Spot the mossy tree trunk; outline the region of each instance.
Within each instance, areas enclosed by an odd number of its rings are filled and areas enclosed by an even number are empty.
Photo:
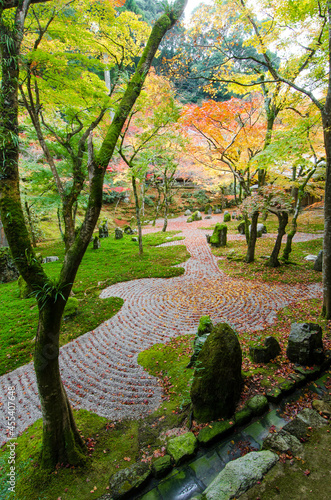
[[[142,233],[142,229],[140,215],[139,199],[137,189],[136,183],[136,179],[134,175],[133,174],[131,178],[132,180],[132,184],[135,202],[135,208],[137,224],[138,232],[139,252],[140,256],[141,255],[143,254]]]
[[[251,230],[249,236],[247,251],[246,255],[245,260],[246,263],[250,263],[254,261],[255,255],[255,249],[257,237],[257,225],[258,221],[259,213],[258,211],[254,211],[252,215],[251,228]]]
[[[289,260],[289,256],[292,250],[292,242],[295,235],[297,231],[297,221],[300,211],[302,199],[303,199],[306,185],[316,170],[315,166],[308,174],[303,184],[297,189],[295,205],[295,209],[291,224],[291,229],[288,234],[286,244],[283,253],[283,260],[287,261]]]
[[[83,222],[72,241],[67,241],[64,262],[56,284],[50,280],[35,256],[24,219],[20,196],[18,163],[19,157],[18,132],[18,97],[20,47],[24,31],[24,23],[31,0],[16,2],[12,0],[5,1],[0,10],[0,42],[2,73],[0,103],[0,121],[2,136],[0,143],[0,215],[12,254],[21,274],[36,295],[40,312],[36,340],[34,361],[43,417],[43,443],[41,464],[48,467],[54,467],[58,461],[68,462],[74,465],[84,461],[84,445],[75,425],[67,396],[60,377],[58,362],[60,329],[63,312],[80,264],[90,241],[101,210],[104,175],[122,128],[140,92],[155,54],[164,35],[175,23],[181,15],[186,5],[186,0],[177,0],[172,8],[155,22],[151,34],[135,72],[120,103],[98,155],[92,159],[89,165],[89,198]],[[16,6],[14,22],[6,16],[2,16],[4,8]],[[77,174],[74,168],[73,176]]]
[[[275,244],[272,252],[269,259],[266,263],[266,266],[274,268],[280,266],[280,261],[279,263],[278,256],[280,251],[283,235],[284,237],[286,227],[288,222],[288,211],[280,211],[275,213],[277,216],[279,223],[277,236]]]

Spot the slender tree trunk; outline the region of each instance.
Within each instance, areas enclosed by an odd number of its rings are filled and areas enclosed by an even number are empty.
[[[32,221],[31,213],[29,205],[27,201],[25,201],[25,206],[28,222],[30,230],[30,232],[32,240],[32,245],[35,249],[37,246],[34,227]]]
[[[168,198],[167,194],[165,194],[164,205],[164,223],[163,225],[162,232],[166,232],[167,228],[168,220]]]
[[[322,314],[327,320],[331,320],[331,129],[330,131],[331,123],[331,97],[329,94],[328,96],[323,115],[324,140],[326,152],[326,159],[327,163],[326,168],[324,207],[324,229],[323,252],[323,303]]]
[[[137,224],[138,232],[139,252],[140,255],[144,254],[143,253],[142,235],[142,231],[140,215],[139,199],[137,191],[136,180],[135,176],[133,174],[131,178],[135,202],[135,207]]]
[[[259,214],[258,210],[257,212],[253,212],[252,216],[251,229],[249,237],[248,246],[246,255],[245,260],[246,263],[250,263],[254,261],[255,255],[255,249],[257,237],[257,225]]]
[[[51,469],[58,463],[76,465],[84,464],[86,460],[85,454],[86,450],[84,442],[77,429],[69,402],[60,376],[58,356],[59,352],[59,340],[61,320],[65,302],[60,298],[54,303],[52,298],[44,305],[40,311],[34,358],[34,365],[43,418],[43,442],[41,464],[42,468]]]
[[[276,214],[279,222],[277,238],[272,252],[270,257],[266,263],[266,266],[274,268],[280,266],[280,261],[279,263],[278,256],[280,251],[282,240],[283,237],[285,233],[285,229],[288,222],[288,213],[286,212],[280,212]]]
[[[158,189],[157,188],[158,193],[158,197],[156,201],[156,208],[154,216],[153,223],[152,225],[155,226],[157,217],[158,217],[159,213],[159,212],[161,209],[161,191]]]
[[[61,218],[61,212],[59,208],[57,210],[57,214],[59,230],[61,235],[62,240],[64,240],[64,234],[62,229]]]

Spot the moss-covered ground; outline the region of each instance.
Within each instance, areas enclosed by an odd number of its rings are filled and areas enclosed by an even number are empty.
[[[101,323],[116,314],[124,302],[120,298],[99,299],[98,295],[103,288],[112,284],[139,278],[159,277],[163,278],[177,276],[184,272],[183,268],[173,266],[182,262],[188,258],[189,254],[184,246],[177,246],[175,254],[170,247],[155,248],[171,236],[178,239],[174,233],[167,233],[146,234],[143,238],[144,248],[144,255],[139,255],[137,243],[132,241],[130,236],[125,234],[122,240],[115,240],[113,236],[102,240],[101,248],[95,251],[90,244],[78,272],[73,288],[73,292],[79,303],[78,315],[70,318],[63,322],[60,341],[62,345],[95,328]],[[36,333],[38,317],[36,302],[34,298],[20,299],[17,282],[6,284],[0,284],[0,304],[1,330],[0,343],[0,375],[12,370],[30,361],[33,353],[34,339]],[[44,264],[44,268],[51,278],[55,278],[60,271],[64,256],[64,248],[61,241],[39,244],[38,249],[44,257],[50,255],[59,256],[59,261]]]

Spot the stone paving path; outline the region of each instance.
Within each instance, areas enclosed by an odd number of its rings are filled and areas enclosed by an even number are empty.
[[[184,217],[169,221],[168,230],[181,230],[185,239],[174,244],[185,244],[191,255],[189,260],[180,266],[185,267],[185,274],[171,279],[142,279],[117,284],[107,288],[101,293],[101,297],[117,296],[124,299],[124,305],[116,315],[99,326],[96,330],[89,332],[61,348],[60,353],[61,376],[71,402],[74,408],[85,408],[111,420],[140,417],[153,411],[161,403],[161,389],[156,378],[150,376],[137,363],[138,353],[157,343],[164,342],[177,335],[195,333],[201,315],[210,315],[213,322],[227,321],[239,332],[259,330],[272,323],[278,310],[295,301],[321,296],[322,289],[320,284],[289,286],[263,284],[230,278],[218,268],[217,258],[212,255],[206,241],[205,235],[208,231],[199,228],[222,220],[223,216],[213,216],[211,221],[201,221],[188,224]],[[39,401],[32,362],[0,378],[0,420],[1,444],[7,440],[7,391],[9,386],[16,386],[16,410],[17,434],[41,416]],[[322,237],[319,235],[299,235],[297,239],[303,240]],[[145,232],[160,231],[160,226],[146,228]],[[228,238],[244,238],[239,235]]]

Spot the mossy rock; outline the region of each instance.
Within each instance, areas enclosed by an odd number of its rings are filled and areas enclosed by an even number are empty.
[[[199,337],[206,334],[211,332],[213,327],[213,324],[211,320],[210,316],[201,316],[199,322],[197,333],[197,334]]]
[[[228,434],[234,425],[234,421],[226,420],[227,421],[212,422],[206,427],[203,428],[199,433],[197,438],[200,444],[209,445],[225,436],[227,434]]]
[[[230,418],[234,413],[236,404],[240,397],[242,382],[241,370],[242,360],[242,356],[240,344],[236,334],[228,324],[224,323],[220,323],[213,328],[202,348],[197,359],[198,367],[195,371],[190,394],[193,406],[194,418],[201,422],[207,422],[221,418]]]
[[[268,400],[269,401],[275,403],[279,402],[281,400],[282,396],[282,392],[280,388],[278,387],[272,387],[266,391],[266,396]]]
[[[64,311],[64,318],[68,318],[76,315],[78,311],[79,306],[79,302],[77,298],[73,297],[69,297],[66,304]]]
[[[235,413],[234,419],[237,426],[239,426],[243,425],[247,423],[251,420],[252,416],[252,411],[250,408],[246,407],[243,408],[243,409]]]
[[[18,280],[19,296],[22,300],[23,299],[31,298],[32,290],[30,286],[28,284],[23,278],[22,276],[19,276]]]
[[[229,213],[225,213],[224,216],[223,220],[224,224],[226,222],[230,222],[231,220],[231,215]]]
[[[151,474],[151,472],[148,465],[139,461],[138,463],[132,465],[131,467],[123,469],[115,473],[110,479],[110,492],[112,500],[117,500],[131,498],[145,485]]]
[[[282,392],[284,395],[293,392],[296,387],[296,385],[295,381],[291,380],[286,380],[286,381],[279,384],[279,388]]]
[[[166,455],[164,456],[159,458],[153,462],[152,466],[152,470],[153,474],[156,478],[159,478],[165,476],[172,467],[170,455]]]
[[[198,445],[197,439],[191,431],[180,436],[174,438],[168,441],[167,448],[167,452],[173,459],[176,465],[181,463],[194,455],[197,449]]]
[[[263,395],[262,394],[258,394],[254,396],[248,401],[248,402],[246,406],[251,410],[254,416],[258,416],[263,414],[268,408],[269,406],[267,398]]]
[[[210,238],[210,244],[213,246],[217,247],[226,246],[227,242],[227,228],[226,224],[222,224],[218,223],[215,226],[212,236]]]

